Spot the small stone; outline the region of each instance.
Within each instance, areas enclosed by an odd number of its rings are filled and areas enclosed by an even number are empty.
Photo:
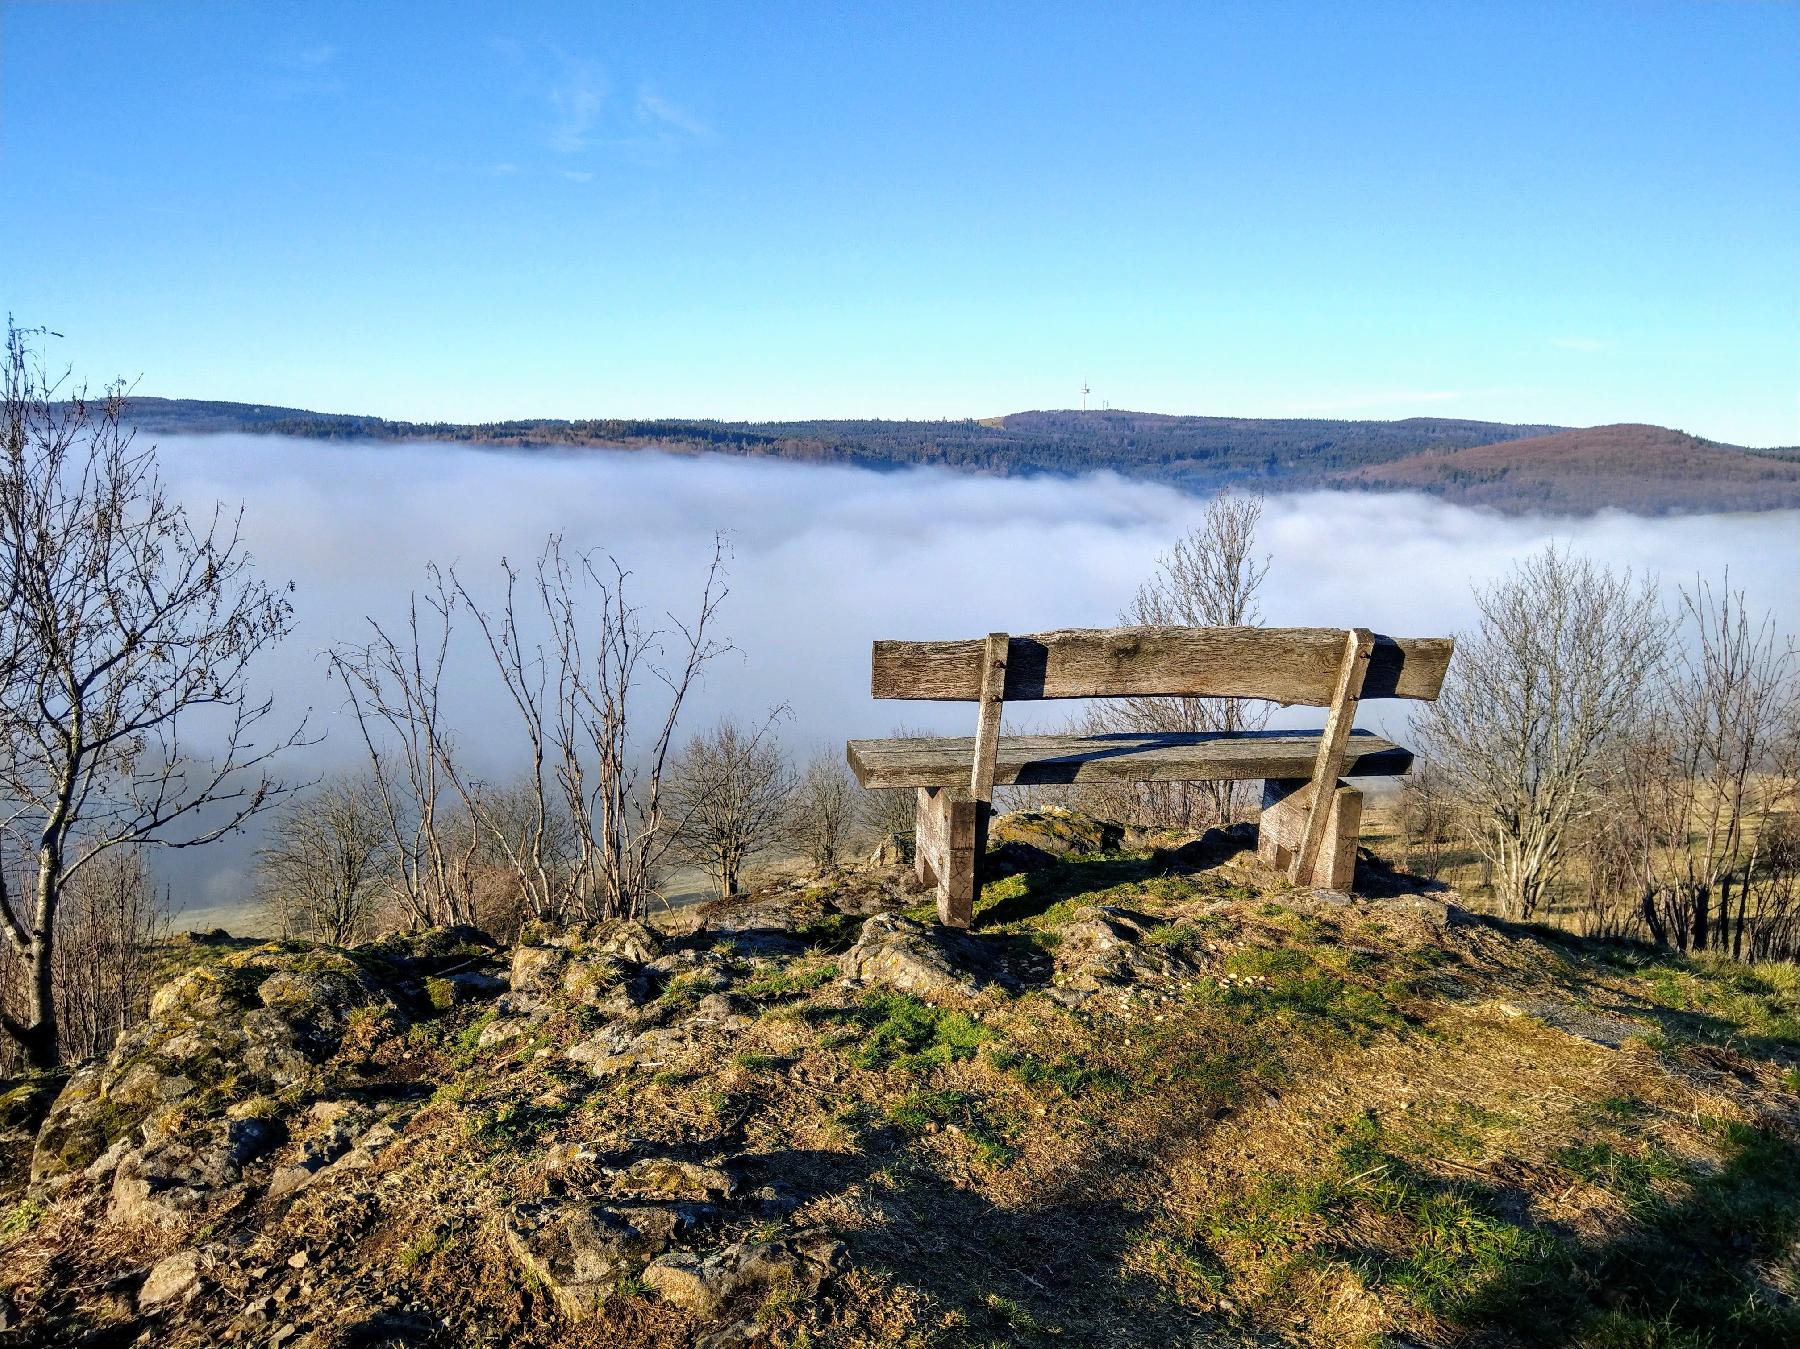
[[[306,1267],[310,1262],[309,1252],[303,1249],[290,1256],[287,1263],[290,1268],[299,1269]]]
[[[141,1310],[193,1295],[200,1282],[200,1254],[194,1250],[186,1250],[166,1257],[153,1266],[139,1291],[137,1304]]]

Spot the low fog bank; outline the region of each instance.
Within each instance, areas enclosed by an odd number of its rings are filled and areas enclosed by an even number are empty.
[[[526,567],[552,531],[573,547],[604,549],[632,570],[632,596],[650,616],[691,613],[717,531],[728,531],[733,554],[722,629],[739,649],[712,666],[685,719],[691,730],[726,712],[758,719],[780,703],[794,711],[782,738],[796,753],[907,724],[968,734],[973,712],[964,705],[872,702],[868,695],[868,646],[874,638],[938,638],[1111,624],[1168,543],[1199,522],[1205,499],[1106,473],[1074,479],[995,479],[922,468],[890,472],[639,452],[505,453],[439,445],[356,445],[225,434],[158,441],[168,483],[196,510],[243,501],[245,537],[265,578],[294,581],[295,634],[260,670],[290,722],[308,708],[324,742],[295,756],[287,772],[300,778],[357,765],[363,748],[319,653],[335,642],[363,640],[366,615],[396,623],[428,560],[457,567],[475,588],[488,589],[503,555]],[[1506,517],[1414,495],[1315,491],[1269,498],[1261,538],[1273,561],[1263,592],[1264,622],[1283,625],[1366,626],[1397,635],[1451,634],[1472,621],[1471,590],[1553,539],[1616,566],[1658,573],[1667,587],[1723,574],[1792,628],[1800,590],[1800,511],[1648,519],[1611,512],[1588,518]],[[254,838],[157,857],[179,910],[230,913],[248,899]],[[482,772],[509,773],[514,714],[485,671],[471,662],[457,668],[452,719]],[[1009,728],[1061,724],[1074,708],[1044,703],[1008,711]],[[1405,705],[1370,704],[1359,724],[1396,734],[1405,731]]]

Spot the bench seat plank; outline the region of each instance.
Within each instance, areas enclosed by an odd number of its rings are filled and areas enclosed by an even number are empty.
[[[1123,627],[1108,629],[1067,629],[1010,638],[1003,693],[1005,701],[1134,696],[1246,697],[1326,707],[1335,695],[1345,630],[1322,628],[1183,628]],[[985,643],[980,639],[945,641],[875,641],[872,648],[871,693],[876,699],[975,700],[981,696]],[[1376,635],[1360,698],[1436,699],[1455,643],[1450,638],[1398,638]]]
[[[1227,733],[1130,733],[1087,735],[1002,736],[999,740],[993,782],[998,785],[1125,781],[1246,780],[1308,778],[1315,768],[1323,732],[1271,730]],[[967,786],[974,749],[973,737],[853,740],[847,744],[847,760],[864,788],[872,790],[909,787]],[[1410,771],[1412,752],[1372,733],[1357,730],[1348,737],[1341,773],[1346,776],[1397,776]]]

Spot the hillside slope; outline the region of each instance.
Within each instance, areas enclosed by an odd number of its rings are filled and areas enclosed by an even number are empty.
[[[1336,475],[1338,483],[1376,490],[1420,490],[1468,504],[1515,508],[1524,502],[1545,511],[1584,512],[1606,507],[1644,513],[1750,510],[1800,507],[1800,463],[1773,453],[1757,454],[1664,428],[1639,424],[1619,424],[1557,433],[1484,446],[1425,452],[1379,465],[1361,467]]]
[[[629,923],[538,934],[505,953],[465,931],[417,934],[350,951],[216,939],[174,945],[152,1019],[68,1082],[42,1126],[44,1083],[0,1084],[0,1129],[14,1162],[0,1199],[0,1345],[536,1346],[1769,1345],[1800,1342],[1800,1011],[1793,972],[1720,965],[1493,925],[1372,865],[1360,900],[1291,889],[1229,833],[1175,848],[1049,858],[1083,839],[1079,820],[997,820],[1019,873],[987,886],[968,937],[906,918],[906,872],[875,868],[706,910],[694,931],[657,933]]]
[[[1419,490],[1502,509],[1587,512],[1608,507],[1650,513],[1783,508],[1800,498],[1800,452],[1723,446],[1657,427],[1621,426],[1581,430],[1440,418],[1370,421],[1196,417],[1117,411],[1034,411],[976,420],[925,422],[846,420],[755,423],[691,420],[533,419],[477,424],[417,423],[268,406],[146,397],[132,400],[129,417],[145,434],[243,432],[338,440],[444,442],[523,450],[578,448],[727,454],[878,468],[926,465],[999,475],[1060,474],[1105,470],[1202,491],[1233,484],[1274,491],[1326,486]]]
[[[420,423],[250,405],[138,397],[130,404],[130,419],[146,434],[236,431],[329,439],[436,441],[523,449],[566,448],[650,449],[681,453],[709,452],[883,468],[925,464],[998,474],[1083,472],[1104,469],[1197,487],[1252,480],[1302,486],[1333,470],[1390,460],[1433,448],[1459,448],[1544,433],[1558,428],[1427,418],[1393,421],[1189,417],[1117,411],[1020,413],[980,420],[944,421],[833,420],[754,423],[693,420],[532,419],[474,424]]]

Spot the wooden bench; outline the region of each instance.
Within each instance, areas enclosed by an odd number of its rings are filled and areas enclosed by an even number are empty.
[[[1022,637],[993,632],[983,640],[874,642],[871,691],[874,698],[970,701],[980,704],[974,737],[854,740],[847,744],[847,759],[864,789],[917,788],[915,865],[921,884],[936,883],[940,922],[965,929],[971,921],[995,785],[1210,780],[1264,780],[1259,852],[1298,882],[1346,892],[1352,884],[1363,794],[1340,778],[1403,775],[1411,767],[1412,753],[1380,737],[1351,729],[1358,701],[1369,698],[1436,699],[1454,646],[1449,638],[1395,639],[1361,629],[1135,628],[1061,630]],[[1318,731],[1000,736],[1003,702],[1126,696],[1239,697],[1328,708],[1325,727]]]

